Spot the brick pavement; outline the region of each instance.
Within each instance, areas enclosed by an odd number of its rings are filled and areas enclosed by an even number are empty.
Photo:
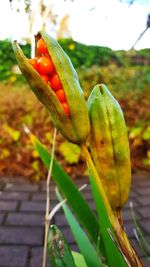
[[[22,178],[11,178],[1,177],[0,180],[0,267],[42,267],[42,258],[44,231],[45,198],[45,182],[36,183],[32,183]],[[150,174],[146,173],[140,173],[133,176],[132,183],[132,187],[130,195],[130,200],[132,200],[139,224],[148,242],[150,243]],[[133,232],[133,224],[129,207],[129,200],[124,209],[123,214],[127,233],[135,248],[139,253],[142,258],[145,267],[150,267],[150,261],[148,261],[138,247]],[[53,222],[57,224],[62,230],[72,248],[76,248],[75,242],[71,233],[70,233],[68,225],[61,210],[55,215]],[[83,193],[84,196],[88,201],[91,207],[95,209],[92,198],[89,186],[88,186]],[[50,191],[51,190],[52,208],[57,202],[54,192],[54,184],[52,184]],[[86,180],[77,180],[78,186],[82,185]],[[113,267],[119,267],[118,265]]]

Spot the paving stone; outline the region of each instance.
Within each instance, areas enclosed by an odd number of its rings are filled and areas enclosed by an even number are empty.
[[[139,222],[140,226],[142,226],[144,232],[145,232],[150,235],[150,219],[148,220],[140,220]]]
[[[95,205],[93,201],[90,201],[88,202],[90,207],[93,211],[96,211],[96,209]]]
[[[18,245],[37,245],[35,246],[42,245],[43,243],[43,231],[41,228],[27,227],[12,227],[5,226],[1,227],[0,228],[0,244],[7,245],[5,244],[11,245],[9,244]]]
[[[6,225],[10,225],[27,226],[43,226],[44,224],[45,216],[43,215],[38,214],[24,213],[9,213],[7,217],[5,225],[6,223]]]
[[[5,214],[4,213],[0,213],[0,224],[2,224],[3,223]]]
[[[141,229],[144,234],[144,238],[147,243],[147,244],[150,248],[150,235],[149,235],[146,233],[144,233],[143,229]],[[147,249],[146,245],[145,247],[143,243],[142,242],[143,248],[145,248],[146,253],[149,255],[150,258],[150,249]],[[144,257],[145,257],[145,255],[141,255]]]
[[[0,211],[14,211],[18,208],[17,207],[18,202],[16,201],[8,201],[4,200],[6,201],[1,200],[0,203]]]
[[[46,199],[46,192],[44,193],[33,193],[31,197],[31,200],[40,201],[45,201]],[[53,193],[50,194],[50,199],[53,200],[57,200],[57,198],[55,194]]]
[[[27,183],[28,185],[29,181],[27,178],[17,176],[15,177],[7,177],[3,176],[5,177],[0,177],[0,183],[4,183],[5,185],[9,183],[26,184],[24,183]]]
[[[150,257],[149,259],[147,258],[141,258],[142,262],[144,266],[145,267],[150,267]]]
[[[38,201],[46,201],[46,192],[44,193],[32,193],[31,200]]]
[[[130,198],[124,207],[125,208],[129,209],[130,208],[130,204],[132,201],[133,207],[137,207],[139,205],[137,199],[135,200],[134,198]]]
[[[130,190],[131,188],[130,192],[133,191],[135,191],[136,193],[137,183],[133,181],[132,176],[131,178],[131,183]]]
[[[1,178],[0,180],[0,189],[1,191],[4,190],[5,186],[5,183],[1,181]]]
[[[145,235],[145,238],[149,245],[150,245],[150,236],[149,235]]]
[[[138,198],[138,202],[142,205],[145,206],[146,205],[150,205],[150,196],[149,195],[147,196],[143,196]]]
[[[90,190],[90,186],[89,183],[88,178],[83,179],[82,177],[80,180],[75,180],[73,181],[76,185],[78,188],[84,185],[85,184],[87,184],[87,186],[85,190],[88,191],[86,190]],[[55,192],[55,188],[56,186],[54,182],[52,181],[51,180],[50,188],[50,192]],[[40,183],[41,189],[42,191],[46,191],[46,183],[47,182],[43,181]]]
[[[40,248],[32,248],[31,251],[30,266],[31,267],[41,267],[42,265],[43,251],[43,247],[38,247]],[[47,262],[46,266],[49,267],[50,267],[50,265],[48,257],[47,258]]]
[[[73,243],[74,245],[75,241],[74,238],[69,228],[70,227],[66,228],[63,228],[61,229],[68,243],[72,244]]]
[[[21,203],[20,210],[21,211],[36,212],[44,212],[45,214],[45,208],[46,204],[45,201],[24,201]],[[53,201],[50,206],[51,210],[53,209],[58,202],[54,201]]]
[[[123,209],[123,221],[133,221],[131,211],[130,209]],[[135,211],[136,218],[138,219],[142,216],[139,216]]]
[[[55,193],[55,187],[56,187],[53,182],[53,185],[51,182],[50,187],[50,191],[51,193]],[[41,186],[41,190],[42,192],[46,192],[46,182],[44,182]]]
[[[0,200],[28,200],[29,198],[29,193],[19,192],[8,192],[4,191],[6,192],[0,192]]]
[[[80,177],[80,178],[73,181],[78,187],[80,187],[85,184],[87,184],[86,190],[87,189],[91,188],[90,187],[89,180],[88,176],[84,176],[86,177]]]
[[[92,194],[91,191],[83,191],[82,193],[83,197],[87,200],[93,200]]]
[[[130,199],[135,198],[139,195],[138,194],[134,189],[130,191],[129,196]]]
[[[57,214],[56,214],[54,218],[55,220],[55,222],[58,227],[63,227],[61,226],[65,227],[63,226],[68,226],[68,223],[64,215],[59,213]]]
[[[0,267],[26,267],[27,260],[28,254],[28,247],[24,246],[0,246]]]
[[[134,249],[138,255],[140,257],[144,256],[144,254],[143,249],[142,251],[138,244],[136,240],[137,239],[130,239],[130,241]]]
[[[149,187],[150,185],[150,177],[149,180],[146,180],[140,181],[136,184],[137,188],[138,186],[141,187]]]
[[[142,172],[137,172],[133,174],[132,173],[132,178],[134,181],[134,182],[138,181],[142,181],[147,180],[150,178],[150,173],[145,171],[140,171]]]
[[[149,248],[146,248],[144,245],[144,247],[146,251],[146,252],[149,256],[150,257],[150,235],[145,234],[144,238],[147,243],[147,246],[148,244]],[[144,254],[144,256],[145,256],[145,255]]]
[[[133,231],[134,227],[133,223],[124,222],[126,223],[124,223],[125,227],[125,230],[127,234],[128,237],[130,238],[134,238],[134,232]]]
[[[150,195],[150,187],[140,187],[140,186],[136,189],[137,193],[141,194],[139,195],[145,195],[143,196],[147,195]]]
[[[24,201],[21,203],[20,210],[23,211],[38,212],[45,212],[45,201],[40,202],[34,201]]]
[[[38,184],[27,183],[25,184],[18,184],[8,183],[5,188],[4,191],[13,191],[17,192],[15,191],[22,192],[34,192],[39,190],[39,188]]]
[[[13,257],[15,262],[7,261],[5,265],[0,266],[1,267],[41,267],[42,265],[44,226],[43,228],[44,221],[45,209],[46,185],[45,180],[36,184],[24,179],[17,178],[13,180],[7,179],[0,180],[0,189],[3,193],[0,193],[0,225],[6,217],[6,224],[0,227],[0,265],[1,263],[1,248],[6,248],[3,252],[5,259],[7,256],[10,260],[9,253],[11,256],[11,251],[9,252],[10,245],[15,248],[23,248],[27,249],[27,253],[20,252],[14,252]],[[139,225],[149,243],[150,243],[150,199],[149,195],[150,193],[150,180],[140,174],[137,178],[132,179],[132,186],[129,200],[123,211],[123,215],[127,234],[139,255],[143,257],[143,253],[139,249],[134,237],[133,228],[134,228],[129,207],[130,200],[132,200],[135,208],[136,216],[139,221]],[[72,249],[78,251],[75,241],[64,216],[61,209],[56,214],[53,220],[61,229],[70,245]],[[88,201],[91,207],[95,212],[95,206],[92,197],[90,186],[88,185],[82,193]],[[55,186],[52,181],[50,189],[52,202],[51,210],[57,203],[54,191],[55,191]],[[74,180],[78,187],[89,181],[86,179]],[[15,258],[15,255],[21,255],[27,255],[21,257],[23,257],[22,265],[19,264],[20,260]],[[150,265],[145,258],[144,261],[144,266],[149,267]],[[16,212],[20,208],[20,212]],[[24,261],[24,257],[27,259]]]
[[[150,218],[150,207],[149,206],[147,207],[139,207],[137,210],[138,213],[145,218]]]

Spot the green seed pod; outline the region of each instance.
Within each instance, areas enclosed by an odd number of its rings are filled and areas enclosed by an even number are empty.
[[[96,85],[93,90],[90,96],[88,101],[89,115],[91,125],[90,144],[91,153],[93,158],[94,163],[104,187],[105,192],[107,196],[111,206],[113,210],[123,207],[127,200],[130,188],[131,177],[130,156],[128,140],[126,127],[124,117],[121,109],[118,103],[111,94],[105,85]]]
[[[77,74],[69,58],[63,50],[56,40],[51,37],[44,32],[41,32],[36,39],[42,37],[46,45],[50,57],[61,82],[66,98],[70,113],[68,117],[55,93],[49,85],[45,82],[43,80],[40,75],[31,65],[28,60],[23,53],[16,41],[13,42],[13,47],[20,69],[26,78],[31,87],[31,88],[38,98],[46,107],[49,111],[54,125],[62,134],[65,138],[74,143],[79,144],[84,143],[87,138],[89,134],[90,128],[89,118],[88,115],[88,111],[84,97],[83,92],[80,86]]]
[[[71,251],[62,233],[57,227],[56,225],[52,225],[50,228],[50,230],[48,240],[48,252],[52,266],[55,267],[76,267],[74,261]]]

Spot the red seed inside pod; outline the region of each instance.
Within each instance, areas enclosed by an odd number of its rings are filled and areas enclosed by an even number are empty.
[[[58,91],[57,89],[56,94],[61,103],[67,102],[66,101],[65,92],[61,89],[59,90]]]
[[[55,91],[62,89],[62,86],[59,78],[57,74],[56,73],[51,77],[50,82],[51,88]]]
[[[37,45],[37,52],[41,54],[45,54],[49,52],[48,51],[45,42],[44,44],[44,40],[42,38],[38,40]]]
[[[49,77],[47,75],[43,74],[44,75],[40,75],[45,82],[48,83]]]
[[[66,103],[62,103],[63,108],[65,112],[69,117],[70,115],[70,110],[67,103],[65,102]]]
[[[28,59],[29,62],[33,67],[37,72],[38,70],[38,64],[37,60],[33,58],[34,59],[30,58],[32,59]]]
[[[43,56],[39,58],[38,63],[38,70],[40,74],[50,74],[54,72],[54,66],[51,59],[47,57]]]
[[[38,56],[34,58],[37,62],[38,64],[38,60],[41,58]]]

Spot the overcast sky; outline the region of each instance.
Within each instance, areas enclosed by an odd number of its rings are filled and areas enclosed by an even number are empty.
[[[115,50],[122,49],[129,50],[146,26],[147,16],[150,12],[150,0],[137,0],[130,7],[126,2],[128,1],[110,0],[75,0],[73,3],[68,1],[64,2],[63,0],[44,0],[49,2],[53,2],[54,10],[60,17],[67,13],[70,15],[69,25],[72,36],[76,40],[86,44],[93,44],[110,47]],[[12,18],[8,3],[10,1],[0,0],[0,39],[3,39],[11,37],[18,38],[27,34],[27,24],[28,22],[25,16],[16,15]],[[137,49],[146,48],[150,48],[150,28],[147,31],[139,42],[135,47]],[[56,34],[52,31],[50,34],[54,36]],[[31,1],[36,3],[36,0]]]

